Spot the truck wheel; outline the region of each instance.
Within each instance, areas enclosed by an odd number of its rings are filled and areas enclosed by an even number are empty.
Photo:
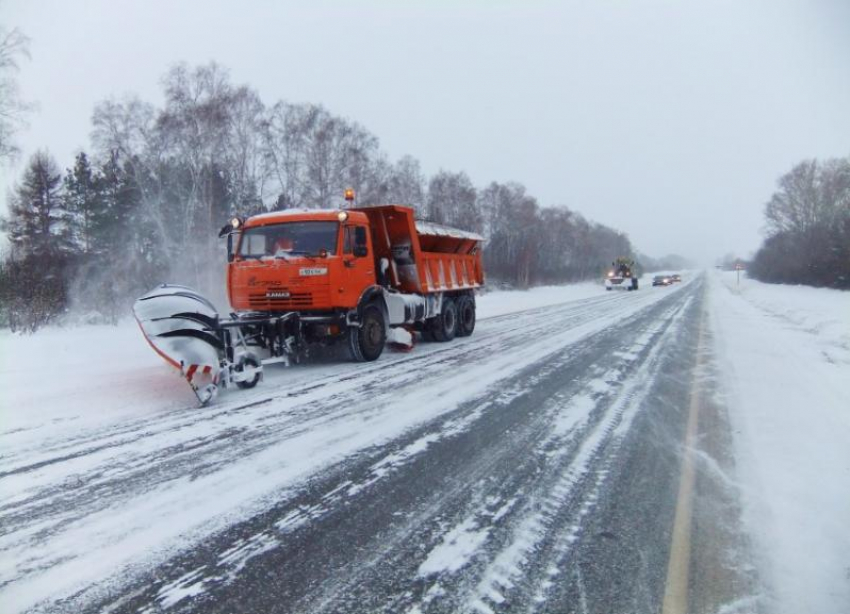
[[[254,387],[259,382],[261,375],[261,371],[258,371],[261,367],[259,360],[254,356],[249,354],[242,357],[236,367],[237,371],[241,372],[246,370],[246,368],[257,369],[257,371],[253,377],[249,380],[237,381],[236,384],[240,389],[249,389]]]
[[[463,296],[458,300],[457,307],[457,314],[458,318],[457,333],[457,337],[466,337],[471,335],[474,330],[476,321],[475,302],[470,296]]]
[[[354,361],[361,362],[375,361],[382,353],[386,340],[386,331],[383,311],[377,304],[368,304],[362,309],[361,318],[361,327],[349,327],[349,351]]]
[[[434,318],[431,328],[432,334],[435,340],[441,342],[447,342],[454,339],[458,330],[458,323],[457,306],[452,298],[444,298],[440,315]]]

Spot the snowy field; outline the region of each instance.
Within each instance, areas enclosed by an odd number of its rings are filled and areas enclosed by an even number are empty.
[[[850,377],[850,292],[759,283],[742,275],[738,286],[735,272],[713,272],[711,278],[709,310],[715,332],[734,435],[746,527],[753,536],[775,611],[789,614],[850,612]]]

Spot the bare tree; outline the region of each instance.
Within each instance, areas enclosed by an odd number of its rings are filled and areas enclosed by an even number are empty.
[[[769,233],[774,234],[787,231],[804,233],[816,224],[820,207],[817,183],[818,166],[815,160],[801,162],[779,180],[779,190],[772,196],[765,209],[765,214],[768,225]]]
[[[433,222],[450,225],[466,230],[481,232],[483,228],[483,222],[482,215],[477,203],[477,192],[466,172],[454,173],[441,170],[429,180],[426,213],[427,218]]]
[[[23,101],[20,96],[17,78],[17,74],[19,70],[19,61],[21,57],[29,58],[29,39],[17,28],[9,30],[0,25],[0,160],[8,160],[13,158],[19,153],[19,149],[13,138],[19,129],[26,125],[26,115],[35,107],[30,103]]]
[[[384,201],[412,206],[417,212],[422,212],[426,204],[425,187],[425,181],[418,160],[407,154],[390,167],[386,183],[387,191]]]
[[[174,203],[167,197],[167,187],[163,172],[166,165],[164,140],[157,126],[157,112],[153,106],[136,98],[130,98],[122,102],[111,100],[103,101],[95,107],[92,117],[93,127],[91,137],[98,157],[103,165],[120,160],[127,165],[131,176],[135,178],[139,197],[142,217],[144,221],[153,225],[162,239],[164,249],[176,256],[179,250],[172,237],[175,228],[170,222]],[[182,211],[178,211],[176,217],[183,218]]]
[[[484,254],[489,268],[495,275],[524,287],[529,285],[535,281],[534,273],[538,258],[537,243],[540,235],[541,223],[537,201],[526,193],[525,187],[515,182],[504,184],[493,182],[479,194],[478,206],[486,221],[485,231],[488,241]]]
[[[850,159],[844,158],[820,163],[815,160],[801,162],[778,180],[778,188],[765,207],[767,238],[755,256],[750,271],[756,277],[764,281],[787,283],[800,283],[850,288]]]
[[[276,184],[279,196],[275,208],[292,208],[305,206],[301,199],[306,190],[307,179],[306,174],[307,138],[309,127],[313,124],[315,115],[320,112],[320,108],[309,105],[293,105],[283,102],[277,102],[270,111],[264,127],[263,135],[269,176]]]
[[[361,203],[370,204],[382,193],[382,184],[386,169],[379,151],[377,138],[356,123],[335,116],[319,105],[294,105],[279,101],[270,111],[265,132],[266,154],[269,165],[269,175],[279,188],[278,208],[306,208],[342,206],[345,188],[354,188]]]
[[[266,163],[263,133],[266,123],[266,110],[258,95],[252,90],[243,86],[234,90],[230,103],[228,145],[226,156],[230,179],[230,190],[233,200],[234,213],[251,214],[262,210],[267,191],[268,167]]]

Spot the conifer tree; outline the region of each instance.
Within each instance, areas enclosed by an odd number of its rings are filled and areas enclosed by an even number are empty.
[[[80,152],[76,158],[74,167],[68,170],[64,179],[64,202],[71,230],[71,235],[78,246],[83,255],[87,255],[100,252],[98,231],[103,228],[106,211],[100,194],[98,177],[92,169],[87,156],[84,152]]]
[[[3,220],[2,226],[10,240],[10,251],[4,271],[5,301],[6,314],[11,330],[33,332],[65,311],[67,304],[67,272],[73,257],[74,245],[71,239],[67,213],[64,209],[61,188],[61,175],[55,162],[47,152],[38,152],[32,157],[21,182],[12,192],[9,208],[10,216]]]
[[[12,258],[21,259],[32,256],[55,256],[72,252],[73,248],[68,220],[61,193],[61,174],[55,161],[47,152],[39,151],[33,155],[25,171],[21,183],[15,187],[11,196],[9,211],[10,215],[3,224],[12,246]]]

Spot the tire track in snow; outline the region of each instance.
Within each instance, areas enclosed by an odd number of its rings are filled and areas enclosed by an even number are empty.
[[[610,464],[617,453],[620,439],[629,429],[632,419],[655,377],[664,343],[659,339],[666,334],[669,318],[675,319],[687,306],[688,301],[661,316],[662,323],[643,333],[630,348],[638,353],[624,353],[625,360],[606,374],[605,381],[618,384],[618,389],[609,389],[609,394],[594,394],[594,381],[560,407],[555,420],[565,417],[569,425],[591,398],[598,415],[595,421],[573,426],[553,425],[552,436],[541,442],[537,452],[545,457],[545,469],[532,492],[526,492],[523,504],[511,510],[508,526],[502,531],[507,538],[490,547],[488,552],[476,553],[488,562],[473,575],[481,579],[453,604],[453,611],[493,612],[506,602],[532,604],[545,601],[545,592],[558,574],[557,561],[568,553],[572,544],[580,538],[583,518],[594,509],[600,489],[608,476]],[[439,595],[445,591],[433,587],[428,591]],[[444,603],[436,611],[446,611]],[[425,607],[431,603],[426,594]]]

